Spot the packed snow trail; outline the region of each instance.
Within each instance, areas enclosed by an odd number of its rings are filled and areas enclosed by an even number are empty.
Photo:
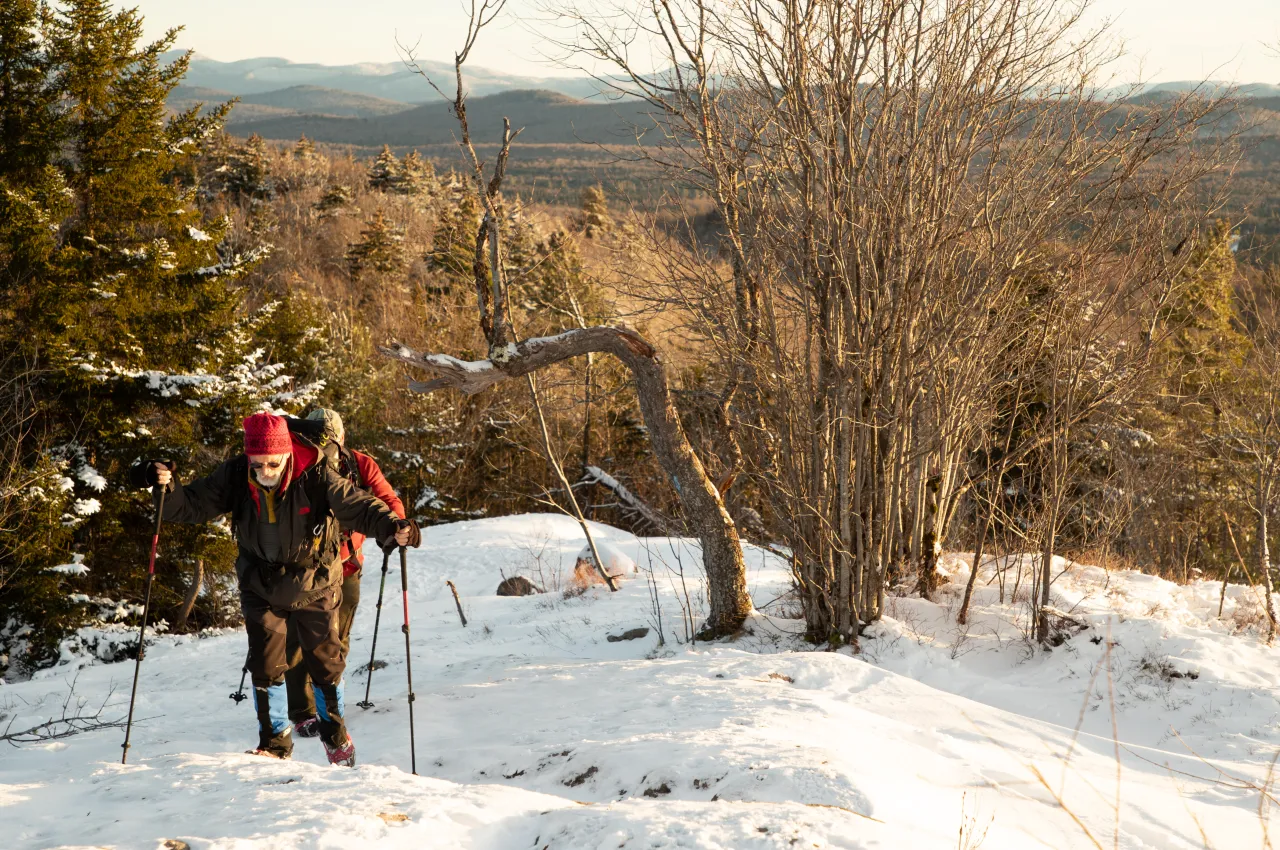
[[[954,609],[966,572],[957,558],[937,603],[897,598],[858,654],[803,651],[785,563],[757,549],[749,552],[749,586],[762,612],[736,643],[687,646],[681,604],[700,607],[696,548],[687,541],[644,539],[599,526],[607,545],[642,568],[618,591],[503,598],[492,596],[502,577],[523,574],[551,590],[564,589],[583,541],[576,523],[563,517],[532,515],[429,528],[422,549],[409,552],[419,777],[410,776],[404,658],[395,570],[389,578],[371,710],[347,710],[360,766],[352,770],[327,766],[319,741],[297,740],[293,762],[277,762],[241,754],[256,741],[252,709],[230,701],[244,657],[244,633],[158,639],[144,661],[129,766],[118,764],[123,731],[111,729],[0,752],[0,848],[155,848],[174,838],[194,848],[603,848],[836,848],[1025,850],[1029,848],[1262,848],[1258,792],[1278,745],[1277,654],[1246,629],[1258,605],[1247,588],[1229,588],[1224,620],[1216,618],[1219,586],[1206,582],[1182,588],[1142,575],[1076,567],[1055,585],[1056,602],[1092,626],[1049,653],[1031,653],[1020,634],[1021,606],[999,604],[990,566],[982,575],[968,636],[954,625]],[[123,715],[132,664],[69,664],[0,690],[0,709],[17,728],[57,715],[69,681],[93,707],[113,692],[105,716]],[[352,669],[368,660],[380,558],[371,548],[350,658]],[[654,577],[667,644],[657,646],[657,616],[646,572]],[[470,625],[461,627],[446,580],[457,584]],[[1118,829],[1116,746],[1111,705],[1121,744]],[[351,670],[348,687],[363,689],[365,672]],[[617,640],[627,631],[648,627],[641,639]]]

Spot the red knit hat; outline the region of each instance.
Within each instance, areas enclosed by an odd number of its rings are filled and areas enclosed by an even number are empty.
[[[290,435],[285,419],[267,412],[261,412],[243,419],[245,452],[248,455],[281,455],[291,453],[292,448]]]

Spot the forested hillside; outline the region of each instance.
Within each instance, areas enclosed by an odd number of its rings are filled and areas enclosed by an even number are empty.
[[[635,146],[660,147],[668,144],[660,111],[639,100],[580,99],[546,90],[514,90],[472,98],[476,145],[492,152],[500,138],[503,116],[521,131],[522,155],[512,162],[512,188],[525,194],[562,203],[600,181],[615,192],[648,207],[669,190],[692,197],[691,187],[654,181],[652,162],[635,155]],[[304,135],[316,142],[341,145],[359,157],[373,157],[385,143],[402,155],[416,149],[440,168],[457,167],[456,129],[447,104],[418,77],[424,102],[416,105],[331,89],[301,86],[282,90],[236,96],[228,92],[179,86],[168,99],[171,109],[182,110],[202,102],[207,110],[238,97],[227,118],[228,131],[238,136],[259,135],[268,140],[292,141]],[[1241,156],[1221,215],[1236,225],[1249,261],[1264,264],[1280,261],[1280,98],[1264,86],[1246,86],[1222,103],[1214,121],[1207,124],[1209,137],[1239,134]],[[1187,95],[1175,89],[1159,87],[1116,103],[1111,121],[1118,123],[1150,117]]]

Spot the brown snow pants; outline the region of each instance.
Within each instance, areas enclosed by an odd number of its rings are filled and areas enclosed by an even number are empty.
[[[249,646],[248,668],[253,684],[259,726],[260,748],[286,757],[292,750],[291,724],[288,719],[285,676],[288,669],[287,636],[291,630],[296,633],[302,663],[321,692],[326,711],[321,714],[321,737],[332,745],[341,745],[347,740],[340,689],[345,665],[345,653],[338,632],[338,613],[341,597],[341,587],[335,586],[314,601],[294,609],[277,608],[252,591],[242,587],[241,600]]]
[[[317,715],[317,708],[312,685],[313,678],[307,665],[303,663],[303,654],[296,626],[291,622],[287,631],[286,660],[288,667],[285,678],[289,709],[288,714],[290,721],[297,723]],[[352,624],[359,603],[361,572],[357,571],[343,580],[341,587],[341,599],[337,613],[338,634],[344,660],[349,653]]]

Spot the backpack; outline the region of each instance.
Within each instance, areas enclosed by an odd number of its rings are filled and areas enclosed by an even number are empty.
[[[328,438],[323,421],[286,417],[286,422],[290,432],[319,451],[321,459],[356,488],[362,490],[366,489],[357,461],[353,452],[344,445]],[[350,545],[351,531],[343,530],[340,534],[341,541],[347,544],[349,556],[354,553]],[[314,503],[315,501],[308,492],[309,499]]]
[[[362,478],[353,452],[345,446],[330,439],[324,429],[324,423],[320,421],[286,417],[286,422],[290,432],[319,451],[322,458],[342,476],[359,489],[365,489],[365,484]]]

